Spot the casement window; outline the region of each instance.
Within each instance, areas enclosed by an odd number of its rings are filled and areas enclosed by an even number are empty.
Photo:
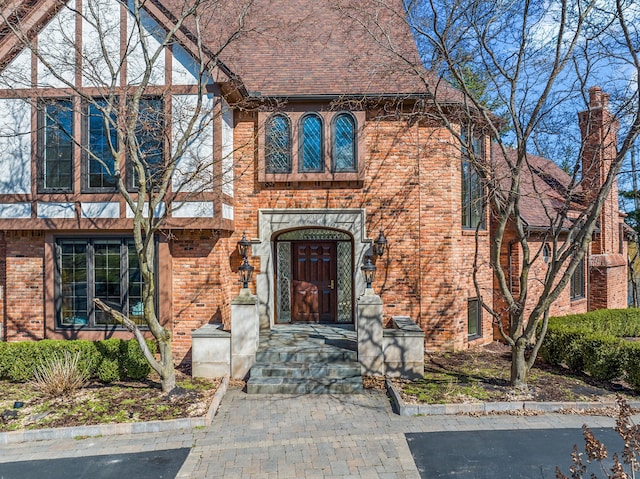
[[[267,173],[290,173],[292,168],[291,141],[291,124],[290,120],[287,116],[280,114],[273,114],[267,121],[265,127],[265,168]]]
[[[262,164],[258,173],[260,182],[287,182],[311,181],[315,182],[332,181],[360,181],[364,180],[363,139],[359,133],[365,122],[365,112],[332,112],[316,111],[310,112],[288,111],[271,114],[259,113],[259,120],[264,126],[264,131],[259,138],[258,145]]]
[[[136,124],[135,133],[136,150],[138,153],[138,157],[145,171],[147,182],[151,185],[158,184],[162,179],[164,160],[165,130],[165,126],[164,103],[162,98],[158,97],[149,97],[139,99],[139,113]],[[138,187],[138,181],[134,169],[130,165],[130,187],[134,189]]]
[[[117,148],[117,137],[114,125],[116,118],[113,112],[109,121],[106,121],[103,109],[107,102],[99,101],[95,104],[88,104],[85,109],[84,128],[85,145],[83,171],[83,191],[112,191],[116,185],[116,179],[114,175],[115,163],[112,148]]]
[[[470,160],[470,154],[463,145],[462,152],[461,181],[462,181],[461,189],[462,193],[461,201],[462,205],[462,227],[465,229],[485,229],[485,206],[484,189],[481,178],[476,168]],[[483,152],[482,143],[479,138],[473,137],[471,144],[475,158],[482,158]],[[463,135],[463,142],[465,142],[465,135]]]
[[[94,305],[94,299],[99,298],[109,305],[125,313],[137,324],[144,325],[142,295],[143,283],[139,266],[139,262],[132,238],[96,238],[92,239],[58,239],[55,246],[56,256],[55,281],[56,286],[55,301],[57,328],[111,328],[116,324],[109,315]]]
[[[38,189],[42,192],[71,192],[73,188],[74,143],[73,138],[73,104],[71,99],[48,99],[39,103],[38,114],[37,156],[38,160]]]
[[[333,171],[344,171],[346,172],[357,171],[357,160],[356,121],[352,114],[348,113],[340,113],[334,117],[332,129],[332,167]]]
[[[300,172],[322,172],[324,169],[324,128],[322,118],[317,114],[307,114],[301,117],[299,127],[299,143],[298,166]]]
[[[577,266],[571,278],[570,283],[570,296],[571,300],[581,299],[585,297],[585,263],[583,259]]]
[[[482,309],[480,300],[477,298],[470,298],[467,303],[467,314],[468,336],[469,339],[473,339],[481,336],[482,332]]]

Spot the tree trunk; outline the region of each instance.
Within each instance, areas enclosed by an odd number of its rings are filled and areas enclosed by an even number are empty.
[[[172,358],[171,347],[171,341],[167,341],[163,339],[158,339],[158,345],[160,352],[160,357],[161,371],[159,371],[161,382],[162,392],[167,393],[176,388],[175,370]]]
[[[526,383],[527,375],[527,366],[525,358],[525,354],[526,342],[523,338],[519,338],[512,347],[511,356],[512,356],[511,365],[510,385],[515,388],[520,389],[526,389],[527,385]]]

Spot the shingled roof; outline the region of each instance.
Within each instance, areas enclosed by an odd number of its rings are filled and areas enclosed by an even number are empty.
[[[580,184],[572,185],[570,176],[551,160],[535,155],[527,154],[527,161],[522,170],[520,188],[520,216],[530,229],[546,229],[551,225],[552,219],[560,208],[565,206],[567,199],[570,199],[570,211],[579,212],[582,208],[581,203],[582,199]],[[515,163],[517,156],[517,150],[509,148],[505,149],[507,160],[499,145],[493,141],[491,150],[492,158],[492,171],[502,188],[510,188],[510,175],[506,160]]]
[[[281,97],[312,96],[386,96],[435,95],[440,101],[455,102],[461,99],[458,91],[422,67],[411,30],[407,24],[401,0],[389,0],[383,3],[369,0],[226,0],[204,3],[199,19],[204,45],[210,54],[215,55],[238,77],[252,96]],[[63,4],[62,0],[24,0],[10,5],[29,20],[30,34],[41,26]],[[154,0],[145,7],[161,23],[169,22],[171,17],[178,18],[189,0]],[[0,51],[5,61],[14,55],[17,45],[9,32],[0,25]],[[193,22],[187,21],[184,27],[192,31],[178,38],[195,38]]]
[[[431,91],[442,101],[459,101],[461,97],[458,91],[442,80],[422,67],[412,33],[407,23],[401,0],[390,0],[384,3],[364,0],[231,0],[215,3],[207,12],[208,19],[204,22],[203,40],[210,52],[219,52],[219,57],[241,80],[252,96],[278,97],[359,95],[374,96],[395,96],[424,95]],[[184,4],[184,0],[155,0],[177,16]]]

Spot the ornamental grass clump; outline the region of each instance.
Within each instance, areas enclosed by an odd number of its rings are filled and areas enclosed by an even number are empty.
[[[35,389],[47,396],[52,397],[60,397],[72,393],[81,388],[85,385],[86,379],[84,374],[79,367],[80,355],[80,351],[73,354],[68,351],[64,351],[62,356],[58,355],[52,357],[39,364],[34,371],[34,377],[31,381]]]

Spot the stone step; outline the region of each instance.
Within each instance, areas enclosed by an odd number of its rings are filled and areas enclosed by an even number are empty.
[[[297,378],[275,377],[251,377],[247,383],[247,393],[252,394],[347,394],[360,393],[363,391],[362,380],[360,376],[353,378]]]
[[[338,348],[327,348],[319,346],[315,348],[304,349],[293,347],[280,348],[276,347],[267,349],[260,348],[256,355],[256,363],[287,363],[291,362],[304,363],[316,363],[320,362],[325,363],[344,362],[357,361],[357,352]]]
[[[311,379],[324,377],[329,378],[347,378],[360,377],[361,369],[359,363],[352,361],[346,362],[334,362],[330,363],[314,362],[315,363],[305,362],[269,363],[256,363],[251,370],[251,378],[266,377],[309,378]]]

